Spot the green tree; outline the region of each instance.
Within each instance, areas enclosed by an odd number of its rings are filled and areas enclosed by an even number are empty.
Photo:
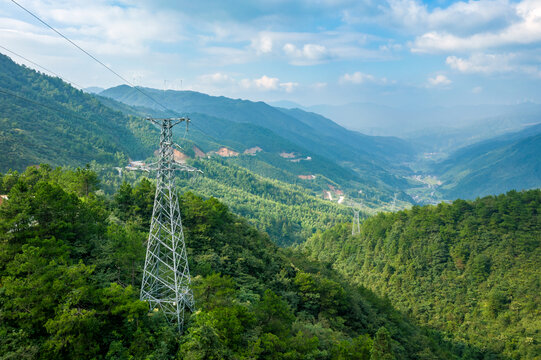
[[[295,317],[288,304],[271,290],[267,289],[261,301],[258,302],[255,306],[256,317],[263,333],[271,333],[281,338],[288,336],[291,330],[291,326],[295,318]]]
[[[394,360],[395,358],[393,354],[391,337],[388,330],[384,327],[382,327],[376,332],[370,355],[370,360]]]

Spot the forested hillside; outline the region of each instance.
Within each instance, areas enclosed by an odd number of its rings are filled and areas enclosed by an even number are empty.
[[[296,110],[277,109],[264,103],[221,97],[215,97],[192,91],[165,91],[148,88],[142,89],[153,96],[170,109],[181,114],[203,114],[217,119],[249,126],[250,131],[256,128],[270,130],[274,135],[286,140],[307,151],[312,155],[319,155],[340,165],[348,164],[349,168],[355,169],[359,174],[386,184],[396,186],[401,180],[394,172],[400,168],[400,163],[407,159],[412,159],[415,154],[414,149],[404,141],[397,138],[387,137],[373,137],[347,130],[319,115]],[[100,95],[112,98],[126,104],[164,111],[160,107],[135,89],[128,86],[120,86],[103,91]],[[205,119],[202,119],[200,127],[206,131]],[[240,141],[251,142],[250,137],[244,136]]]
[[[501,353],[503,358],[518,359],[539,359],[541,346],[541,189],[522,192],[512,192],[494,197],[487,197],[471,202],[461,200],[436,206],[414,207],[410,210],[393,213],[383,213],[364,221],[360,235],[353,236],[347,223],[315,235],[301,247],[307,256],[330,264],[354,283],[365,286],[380,295],[388,297],[395,306],[423,325],[443,331],[448,339]]]
[[[436,332],[417,327],[383,300],[361,287],[348,284],[338,274],[317,262],[309,261],[299,253],[278,248],[263,234],[257,231],[215,199],[204,200],[190,193],[183,195],[180,200],[197,310],[188,321],[182,337],[157,313],[148,313],[148,305],[137,300],[142,266],[145,254],[144,245],[155,187],[145,179],[134,186],[124,183],[113,197],[104,197],[95,193],[99,187],[95,174],[88,170],[66,171],[43,166],[28,168],[23,174],[9,173],[0,178],[0,192],[10,195],[0,206],[0,352],[2,359],[350,359],[427,359],[480,358],[482,352],[475,348],[443,341]]]
[[[310,194],[301,185],[293,185],[259,176],[241,167],[229,164],[225,161],[220,159],[206,159],[190,163],[203,171],[203,175],[179,180],[179,188],[181,192],[192,191],[207,198],[216,197],[229,206],[233,212],[244,217],[254,226],[270,235],[277,244],[285,246],[295,243],[301,243],[318,229],[325,229],[335,224],[346,221],[351,217],[351,211],[346,206],[323,200]]]
[[[442,162],[436,165],[435,169],[445,183],[441,189],[448,198],[462,198],[473,199],[477,197],[502,193],[513,189],[518,190],[528,189],[541,187],[541,129],[541,125],[529,126],[521,131],[504,135],[469,146],[458,150]]]
[[[29,166],[45,162],[55,165],[64,165],[82,166],[94,160],[100,163],[118,164],[126,161],[128,157],[145,157],[152,154],[152,148],[133,132],[138,128],[147,133],[154,131],[150,125],[140,123],[141,119],[126,116],[103,105],[95,98],[76,89],[58,78],[50,77],[15,63],[5,55],[0,54],[0,137],[0,170],[14,169],[22,170]]]
[[[349,131],[319,115],[296,110],[276,109],[265,104],[210,96],[201,93],[169,91],[163,93],[153,89],[144,89],[174,110],[168,112],[140,94],[136,89],[126,86],[120,86],[105,91],[97,98],[102,102],[129,115],[163,116],[188,115],[193,122],[188,134],[182,126],[174,130],[180,144],[190,153],[194,144],[204,152],[215,151],[225,146],[239,153],[239,157],[232,157],[228,160],[266,177],[294,184],[299,176],[316,176],[318,181],[303,181],[305,187],[320,193],[329,189],[328,185],[336,186],[357,201],[362,200],[368,207],[379,208],[391,202],[396,191],[406,206],[413,200],[401,190],[410,185],[403,177],[409,170],[400,166],[400,162],[412,157],[413,151],[406,143],[398,139],[381,137],[371,137]],[[256,156],[242,156],[245,150],[254,147],[262,149]],[[298,159],[284,158],[279,154],[289,154]],[[361,194],[375,194],[367,198]],[[126,101],[121,103],[112,99]]]
[[[361,188],[366,206],[378,207],[392,199],[392,193],[388,187],[386,191],[374,182],[362,181],[356,173],[316,155],[309,161],[292,162],[279,156],[280,151],[296,152],[300,155],[307,153],[304,149],[262,127],[217,119],[207,115],[194,114],[193,121],[199,127],[190,129],[189,138],[184,138],[185,128],[179,127],[174,140],[183,145],[187,154],[193,158],[193,145],[197,146],[208,152],[225,145],[244,151],[244,146],[261,146],[265,149],[256,156],[246,155],[221,161],[219,157],[215,159],[201,159],[194,164],[205,172],[197,181],[185,181],[180,184],[185,191],[194,190],[207,197],[218,197],[228,204],[234,212],[248,218],[258,229],[268,232],[274,241],[282,245],[303,241],[317,229],[323,229],[347,219],[351,215],[345,206],[322,200],[322,192],[334,186],[352,197],[358,197]],[[122,171],[130,158],[134,160],[151,159],[159,141],[159,132],[143,118],[144,109],[138,110],[123,104],[86,94],[57,78],[50,77],[16,64],[7,57],[1,56],[0,89],[0,105],[4,111],[0,123],[0,171],[21,170],[30,165],[37,165],[43,162],[62,166],[85,167],[88,163],[97,172],[103,184],[102,189],[108,193],[114,192],[123,181],[134,182],[143,177],[143,173]],[[316,174],[314,180],[301,180],[300,174]],[[306,211],[305,204],[311,204],[311,209]]]

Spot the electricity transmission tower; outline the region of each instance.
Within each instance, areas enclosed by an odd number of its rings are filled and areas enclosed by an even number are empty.
[[[361,200],[361,204],[355,202],[350,200],[351,201],[347,201],[347,205],[351,207],[353,211],[354,215],[352,223],[352,235],[360,234],[360,218],[359,220],[360,209],[362,205],[362,201]]]
[[[360,225],[359,214],[359,210],[357,209],[353,209],[354,213],[354,219],[352,225],[352,235],[360,234]]]
[[[396,208],[397,193],[394,193],[394,196],[392,204],[392,212],[395,212]]]
[[[189,118],[164,118],[160,119],[146,118],[161,128],[159,154],[157,163],[141,167],[142,170],[153,170],[157,171],[156,191],[148,241],[140,295],[140,299],[149,303],[151,311],[162,311],[168,320],[177,324],[180,332],[183,328],[186,308],[193,312],[194,300],[191,285],[191,281],[184,238],[178,199],[174,186],[174,171],[200,171],[194,168],[175,162],[172,144],[172,127],[184,121],[188,126]]]

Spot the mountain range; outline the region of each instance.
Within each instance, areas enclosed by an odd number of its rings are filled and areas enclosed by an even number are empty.
[[[538,188],[541,183],[541,124],[528,127],[521,131],[507,134],[462,148],[451,155],[442,162],[436,164],[435,169],[445,184],[442,189],[449,198],[472,198],[501,193],[514,189],[521,189]]]
[[[411,160],[415,154],[413,147],[405,141],[391,137],[374,137],[347,130],[328,119],[314,113],[310,113],[297,109],[274,108],[266,103],[212,96],[191,91],[163,91],[146,88],[140,89],[174,112],[185,115],[202,114],[213,117],[224,123],[224,127],[231,127],[230,121],[241,125],[241,130],[246,125],[252,125],[248,129],[252,134],[255,129],[267,129],[274,133],[272,143],[279,144],[285,140],[310,153],[322,156],[339,164],[350,163],[355,167],[364,167],[368,166],[370,170],[391,178],[389,170],[399,168],[402,161]],[[109,97],[125,104],[163,111],[160,106],[136,89],[123,85],[100,92],[101,96]],[[244,136],[236,141],[242,141],[245,147],[255,146],[251,136]],[[207,119],[200,119],[197,124],[204,132],[209,130],[205,123]],[[268,131],[264,134],[268,138],[270,134]],[[213,123],[212,128],[219,124]]]
[[[465,114],[452,130],[439,126],[439,134],[428,129],[421,135],[408,137],[370,136],[337,125],[349,121],[339,115],[337,122],[311,111],[318,107],[300,109],[291,103],[280,103],[285,107],[273,107],[266,103],[212,96],[191,91],[165,91],[147,88],[138,89],[124,85],[104,90],[93,88],[86,91],[100,91],[98,95],[82,92],[56,78],[49,77],[14,63],[7,56],[1,56],[2,70],[0,74],[1,102],[5,114],[0,125],[3,137],[0,149],[5,156],[0,160],[0,170],[22,169],[26,166],[43,162],[59,165],[83,166],[91,162],[124,167],[129,159],[145,159],[151,157],[156,146],[157,130],[140,118],[146,116],[189,116],[192,120],[189,130],[179,127],[175,129],[176,141],[182,146],[185,157],[195,160],[197,151],[208,156],[225,152],[228,156],[224,163],[263,177],[303,188],[311,196],[360,205],[368,212],[380,209],[390,209],[396,194],[398,207],[406,207],[416,203],[430,203],[462,197],[470,198],[512,190],[540,187],[537,127],[525,125],[538,121],[539,106],[534,104],[494,107],[463,107],[452,110],[433,108],[411,124],[413,129],[426,125],[428,116],[435,116],[434,124],[443,124],[461,111]],[[379,108],[391,123],[378,122],[398,134],[405,127],[399,122],[410,118],[412,113],[398,111]],[[361,116],[370,117],[371,111],[363,111],[372,106],[350,105]],[[332,113],[329,108],[321,107],[322,113]],[[345,113],[345,108],[336,109],[335,114]],[[476,121],[463,120],[469,117],[479,117]]]
[[[407,107],[399,107],[387,106],[371,103],[352,103],[341,105],[317,105],[301,108],[305,110],[319,113],[347,128],[371,135],[380,135],[395,136],[408,140],[425,151],[451,153],[461,147],[465,146],[513,131],[518,131],[530,125],[541,122],[541,105],[533,103],[525,102],[520,104],[506,105],[476,105],[445,107],[441,106]],[[288,107],[296,107],[296,104],[283,103]]]
[[[379,121],[377,116],[370,120],[386,127],[386,133],[397,134],[404,130],[403,139],[392,137],[370,136],[346,129],[325,117],[307,109],[325,110],[325,107],[298,108],[272,107],[264,103],[218,97],[187,91],[164,91],[144,89],[167,107],[185,114],[192,114],[198,120],[204,135],[211,135],[216,143],[227,143],[239,149],[262,145],[273,151],[279,150],[275,146],[321,156],[318,160],[331,160],[342,169],[335,167],[324,173],[327,178],[334,180],[347,189],[347,185],[340,178],[353,179],[343,171],[351,169],[373,188],[404,192],[413,196],[423,184],[407,181],[406,177],[419,176],[416,163],[423,158],[423,153],[446,152],[434,158],[443,162],[429,160],[422,170],[425,174],[438,176],[442,186],[435,191],[428,186],[429,202],[460,197],[470,198],[503,192],[513,189],[526,189],[538,187],[541,183],[538,173],[541,162],[535,155],[540,143],[538,138],[524,139],[536,133],[536,127],[527,125],[541,120],[541,106],[527,103],[511,106],[466,106],[453,109],[431,108],[416,120],[407,132],[403,121],[423,111],[405,113],[398,109],[352,104],[350,109],[343,107],[339,111],[371,117],[371,111],[361,111],[367,108],[380,109],[380,115],[393,122]],[[99,94],[130,105],[158,110],[159,106],[133,88],[121,86],[103,91]],[[508,142],[514,139],[513,130],[521,134],[522,141],[512,145]],[[309,169],[315,171],[323,169],[320,161],[316,168]],[[453,117],[457,118],[452,127],[447,126]],[[292,106],[297,104],[285,102],[277,105]],[[233,131],[241,137],[231,137]],[[411,198],[403,197],[405,201],[413,202]],[[354,192],[349,192],[349,196],[355,198]],[[210,115],[215,121],[210,124]],[[428,117],[436,119],[430,123]]]

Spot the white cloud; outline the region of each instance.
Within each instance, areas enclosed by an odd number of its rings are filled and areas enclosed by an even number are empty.
[[[283,46],[283,48],[284,52],[289,55],[295,56],[299,56],[301,55],[301,51],[294,45],[290,43],[288,43]]]
[[[317,90],[325,89],[326,88],[328,84],[325,82],[317,82],[313,84],[312,83],[312,88],[316,89]]]
[[[234,73],[233,75],[220,72],[202,75],[197,78],[197,89],[204,91],[209,91],[215,93],[221,90],[228,90],[236,92],[243,90],[274,91],[283,91],[287,93],[293,92],[299,85],[299,83],[291,81],[281,82],[279,78],[265,75],[257,78],[245,78],[238,80]]]
[[[278,88],[279,80],[278,78],[274,78],[264,75],[260,78],[252,80],[256,87],[261,89],[268,90],[274,90]]]
[[[388,0],[388,8],[384,9],[385,16],[396,24],[400,24],[406,27],[415,28],[426,22],[428,15],[426,7],[417,1],[411,0]]]
[[[228,75],[223,73],[218,72],[211,74],[207,74],[199,76],[199,82],[207,84],[214,84],[218,85],[229,84],[234,82],[234,79]]]
[[[389,42],[388,44],[380,45],[378,49],[384,52],[388,52],[395,51],[395,52],[400,51],[402,50],[404,46],[401,44],[397,44],[393,42]]]
[[[507,72],[512,71],[511,61],[515,58],[515,54],[489,54],[477,53],[467,58],[462,58],[455,56],[450,56],[446,58],[446,62],[451,68],[464,73],[486,73]]]
[[[534,59],[534,61],[529,61],[528,57],[523,54],[511,53],[492,53],[488,54],[482,53],[476,53],[467,58],[463,58],[455,56],[448,56],[445,62],[453,69],[463,73],[479,73],[484,74],[507,73],[520,73],[530,75],[537,77],[541,77],[541,72],[538,59]]]
[[[299,48],[293,44],[287,42],[283,47],[284,52],[291,60],[293,65],[308,65],[317,64],[329,59],[330,55],[326,47],[322,45],[314,44],[306,44],[301,48]]]
[[[465,33],[477,31],[482,28],[504,26],[513,20],[513,4],[506,0],[498,0],[458,1],[445,8],[436,8],[431,11],[428,10],[427,6],[418,0],[388,0],[388,7],[380,6],[383,11],[383,17],[380,21],[390,22],[394,25],[404,28],[414,33],[424,31],[445,30],[445,31]]]
[[[445,29],[426,32],[415,39],[411,46],[412,52],[422,52],[426,53],[443,52],[462,52],[477,51],[482,49],[497,48],[506,46],[527,45],[541,42],[541,0],[525,0],[517,4],[509,4],[509,9],[512,13],[513,21],[508,23],[503,27],[495,30],[489,29],[481,29],[474,33],[466,35],[461,35]]]
[[[305,44],[303,48],[302,55],[306,58],[310,60],[320,60],[326,57],[327,55],[327,50],[325,46],[314,44]]]
[[[481,93],[483,90],[484,89],[480,86],[477,86],[471,89],[472,93],[477,94]]]
[[[232,45],[237,46],[243,42],[250,42],[246,49],[251,52],[254,58],[258,56],[272,57],[276,59],[284,58],[290,64],[300,66],[316,65],[336,60],[359,59],[364,58],[381,59],[381,51],[366,48],[369,41],[378,41],[375,37],[362,33],[350,31],[326,31],[302,32],[258,31],[254,28],[239,29],[240,34],[235,35],[237,39],[248,36],[245,40]]]
[[[429,78],[428,80],[428,84],[431,86],[443,86],[448,85],[452,83],[453,82],[444,75],[440,74],[439,74],[432,78]]]
[[[263,34],[258,37],[254,39],[252,39],[251,44],[252,42],[252,47],[255,49],[258,54],[267,54],[273,51],[273,38],[267,34]]]
[[[263,77],[252,79],[241,79],[238,83],[241,88],[248,89],[254,89],[262,91],[273,91],[282,90],[288,93],[294,92],[292,91],[300,85],[296,82],[281,82],[278,78],[274,77],[270,77],[266,75],[261,76]]]
[[[279,89],[280,84],[279,79],[274,77],[270,77],[266,75],[261,76],[263,77],[252,79],[242,79],[239,83],[240,86],[246,89],[256,89],[265,91],[270,90],[275,90]]]
[[[437,8],[427,16],[428,27],[433,28],[444,28],[462,32],[473,31],[480,29],[481,27],[494,26],[494,27],[503,26],[510,21],[512,17],[511,6],[510,2],[506,0],[489,0],[471,1],[466,2],[462,1],[457,2],[444,9]]]
[[[372,75],[359,72],[354,72],[353,74],[349,74],[347,73],[340,77],[339,82],[343,84],[347,83],[358,84],[364,83],[367,82],[372,82],[376,81],[375,77]]]
[[[184,21],[178,21],[182,14],[131,6],[120,6],[108,4],[102,1],[56,1],[44,2],[36,1],[25,5],[32,11],[87,50],[94,54],[127,55],[135,55],[148,54],[150,46],[155,43],[172,43],[182,40],[184,32],[181,25]],[[40,26],[36,27],[31,25],[25,26],[20,25],[30,31],[26,35],[36,42],[48,41],[43,35],[49,35],[58,39],[58,36],[45,27]],[[10,25],[2,20],[1,30],[9,29]]]
[[[281,88],[283,88],[287,93],[291,93],[299,84],[295,82],[284,82],[286,83],[281,83],[279,84]]]

